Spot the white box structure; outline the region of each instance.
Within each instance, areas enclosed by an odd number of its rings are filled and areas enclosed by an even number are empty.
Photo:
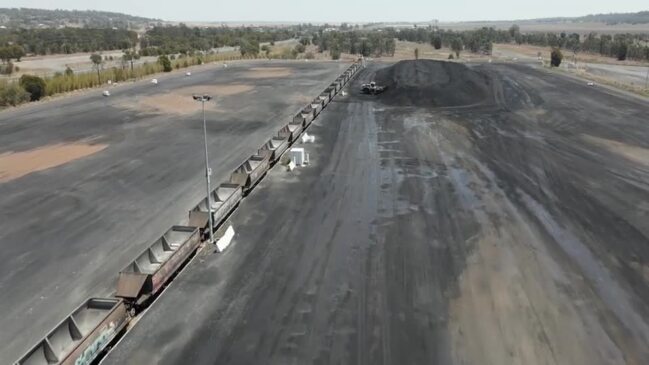
[[[301,166],[304,165],[305,161],[305,152],[304,148],[300,147],[295,147],[290,149],[289,153],[289,157],[292,162],[297,166]]]

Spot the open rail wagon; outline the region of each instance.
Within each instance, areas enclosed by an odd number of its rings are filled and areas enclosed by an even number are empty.
[[[331,86],[329,87],[333,88],[334,92],[334,94],[338,93],[341,90],[342,86],[342,82],[338,79],[337,79],[329,85]]]
[[[125,303],[121,299],[107,298],[90,298],[77,308],[51,331],[35,346],[16,362],[15,365],[33,365],[42,364],[69,365],[90,364],[115,338],[125,327],[130,320]]]
[[[282,154],[286,151],[289,146],[288,138],[276,136],[272,138],[261,147],[258,152],[259,155],[265,156],[267,155],[269,159],[272,164],[276,163],[280,158]]]
[[[281,138],[288,138],[289,142],[291,143],[295,142],[300,135],[303,129],[303,128],[302,124],[298,124],[290,123],[286,125],[278,132],[278,136]]]
[[[326,101],[328,103],[333,100],[334,97],[336,93],[335,90],[335,88],[331,86],[328,86],[321,94],[321,96],[325,96],[327,98]]]
[[[316,118],[317,114],[316,110],[309,102],[300,112],[304,115],[306,123],[305,122],[305,127],[307,126]]]
[[[314,115],[316,116],[321,112],[325,105],[323,99],[317,97],[311,102],[311,106],[314,111]]]
[[[302,125],[304,128],[307,124],[304,114],[300,111],[301,112],[296,113],[292,120],[292,123],[295,124],[302,124]]]
[[[172,276],[198,247],[200,243],[199,231],[197,227],[183,226],[176,225],[172,227],[119,273],[116,296],[122,298],[130,304],[133,309],[138,308],[147,303],[148,299],[160,292]]]
[[[242,199],[242,188],[239,184],[225,183],[221,183],[211,194],[211,201],[212,205],[211,209],[214,227],[217,227],[228,215]],[[209,218],[207,206],[209,204],[206,197],[201,202],[194,207],[189,213],[189,221],[188,226],[197,227],[204,232],[209,232]]]
[[[250,191],[265,174],[268,170],[270,166],[269,159],[267,156],[253,155],[241,165],[231,174],[230,183],[241,185],[246,194]]]

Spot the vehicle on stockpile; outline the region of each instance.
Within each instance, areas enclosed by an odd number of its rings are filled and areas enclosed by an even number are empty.
[[[150,302],[152,298],[159,294],[176,272],[187,262],[189,257],[196,251],[200,244],[200,236],[198,227],[177,225],[172,227],[119,273],[116,296],[123,299],[127,304],[132,315],[138,312]]]
[[[126,305],[123,300],[119,299],[90,298],[77,308],[53,329],[46,336],[15,363],[15,365],[49,364],[68,365],[89,364],[108,347],[125,328],[130,319]]]
[[[379,94],[385,91],[387,87],[383,86],[379,86],[373,81],[368,84],[362,84],[361,87],[361,91],[363,94],[367,94],[374,95]]]
[[[216,189],[211,192],[211,210],[214,228],[219,226],[240,202],[243,196],[242,186],[238,184],[228,183],[222,183]],[[197,227],[201,230],[201,237],[206,238],[209,234],[209,228],[208,201],[206,197],[189,212],[189,221],[188,226]]]
[[[253,155],[241,165],[231,174],[230,183],[237,184],[243,187],[244,196],[248,194],[267,172],[270,166],[269,156]]]

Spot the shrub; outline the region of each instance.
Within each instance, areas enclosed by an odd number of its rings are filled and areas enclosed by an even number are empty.
[[[5,65],[1,66],[0,67],[0,73],[6,75],[11,75],[14,71],[14,66],[12,62],[8,61]]]
[[[307,59],[314,59],[315,57],[313,53],[314,52],[306,52],[305,57]]]
[[[30,101],[30,94],[21,87],[18,83],[14,82],[5,82],[0,82],[0,106],[13,106],[21,104]]]
[[[340,59],[341,53],[339,49],[335,48],[333,50],[332,48],[330,52],[332,60],[336,60]]]
[[[164,72],[168,72],[172,71],[172,68],[171,63],[169,59],[166,55],[162,55],[158,57],[158,62],[162,67]]]
[[[551,66],[554,67],[559,67],[562,61],[563,57],[562,53],[559,48],[553,48],[551,52]]]
[[[431,43],[436,50],[438,50],[440,49],[442,45],[442,41],[440,36],[434,36],[431,42]]]
[[[31,75],[22,75],[19,81],[20,86],[26,91],[30,94],[30,100],[35,101],[39,100],[46,95],[46,85],[45,81],[41,78],[37,76]]]

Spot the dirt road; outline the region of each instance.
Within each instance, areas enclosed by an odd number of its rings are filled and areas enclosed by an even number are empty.
[[[316,143],[305,145],[313,163],[292,173],[276,168],[243,203],[230,220],[238,234],[227,253],[206,255],[189,266],[106,360],[105,364],[528,364],[649,364],[649,181],[647,105],[586,86],[563,77],[515,65],[481,65],[472,71],[459,64],[443,65],[421,61],[383,72],[374,65],[361,73],[350,94],[331,103],[308,133],[316,135]],[[390,90],[378,97],[356,94],[357,84],[375,79],[390,83]],[[453,98],[465,86],[474,92]]]

